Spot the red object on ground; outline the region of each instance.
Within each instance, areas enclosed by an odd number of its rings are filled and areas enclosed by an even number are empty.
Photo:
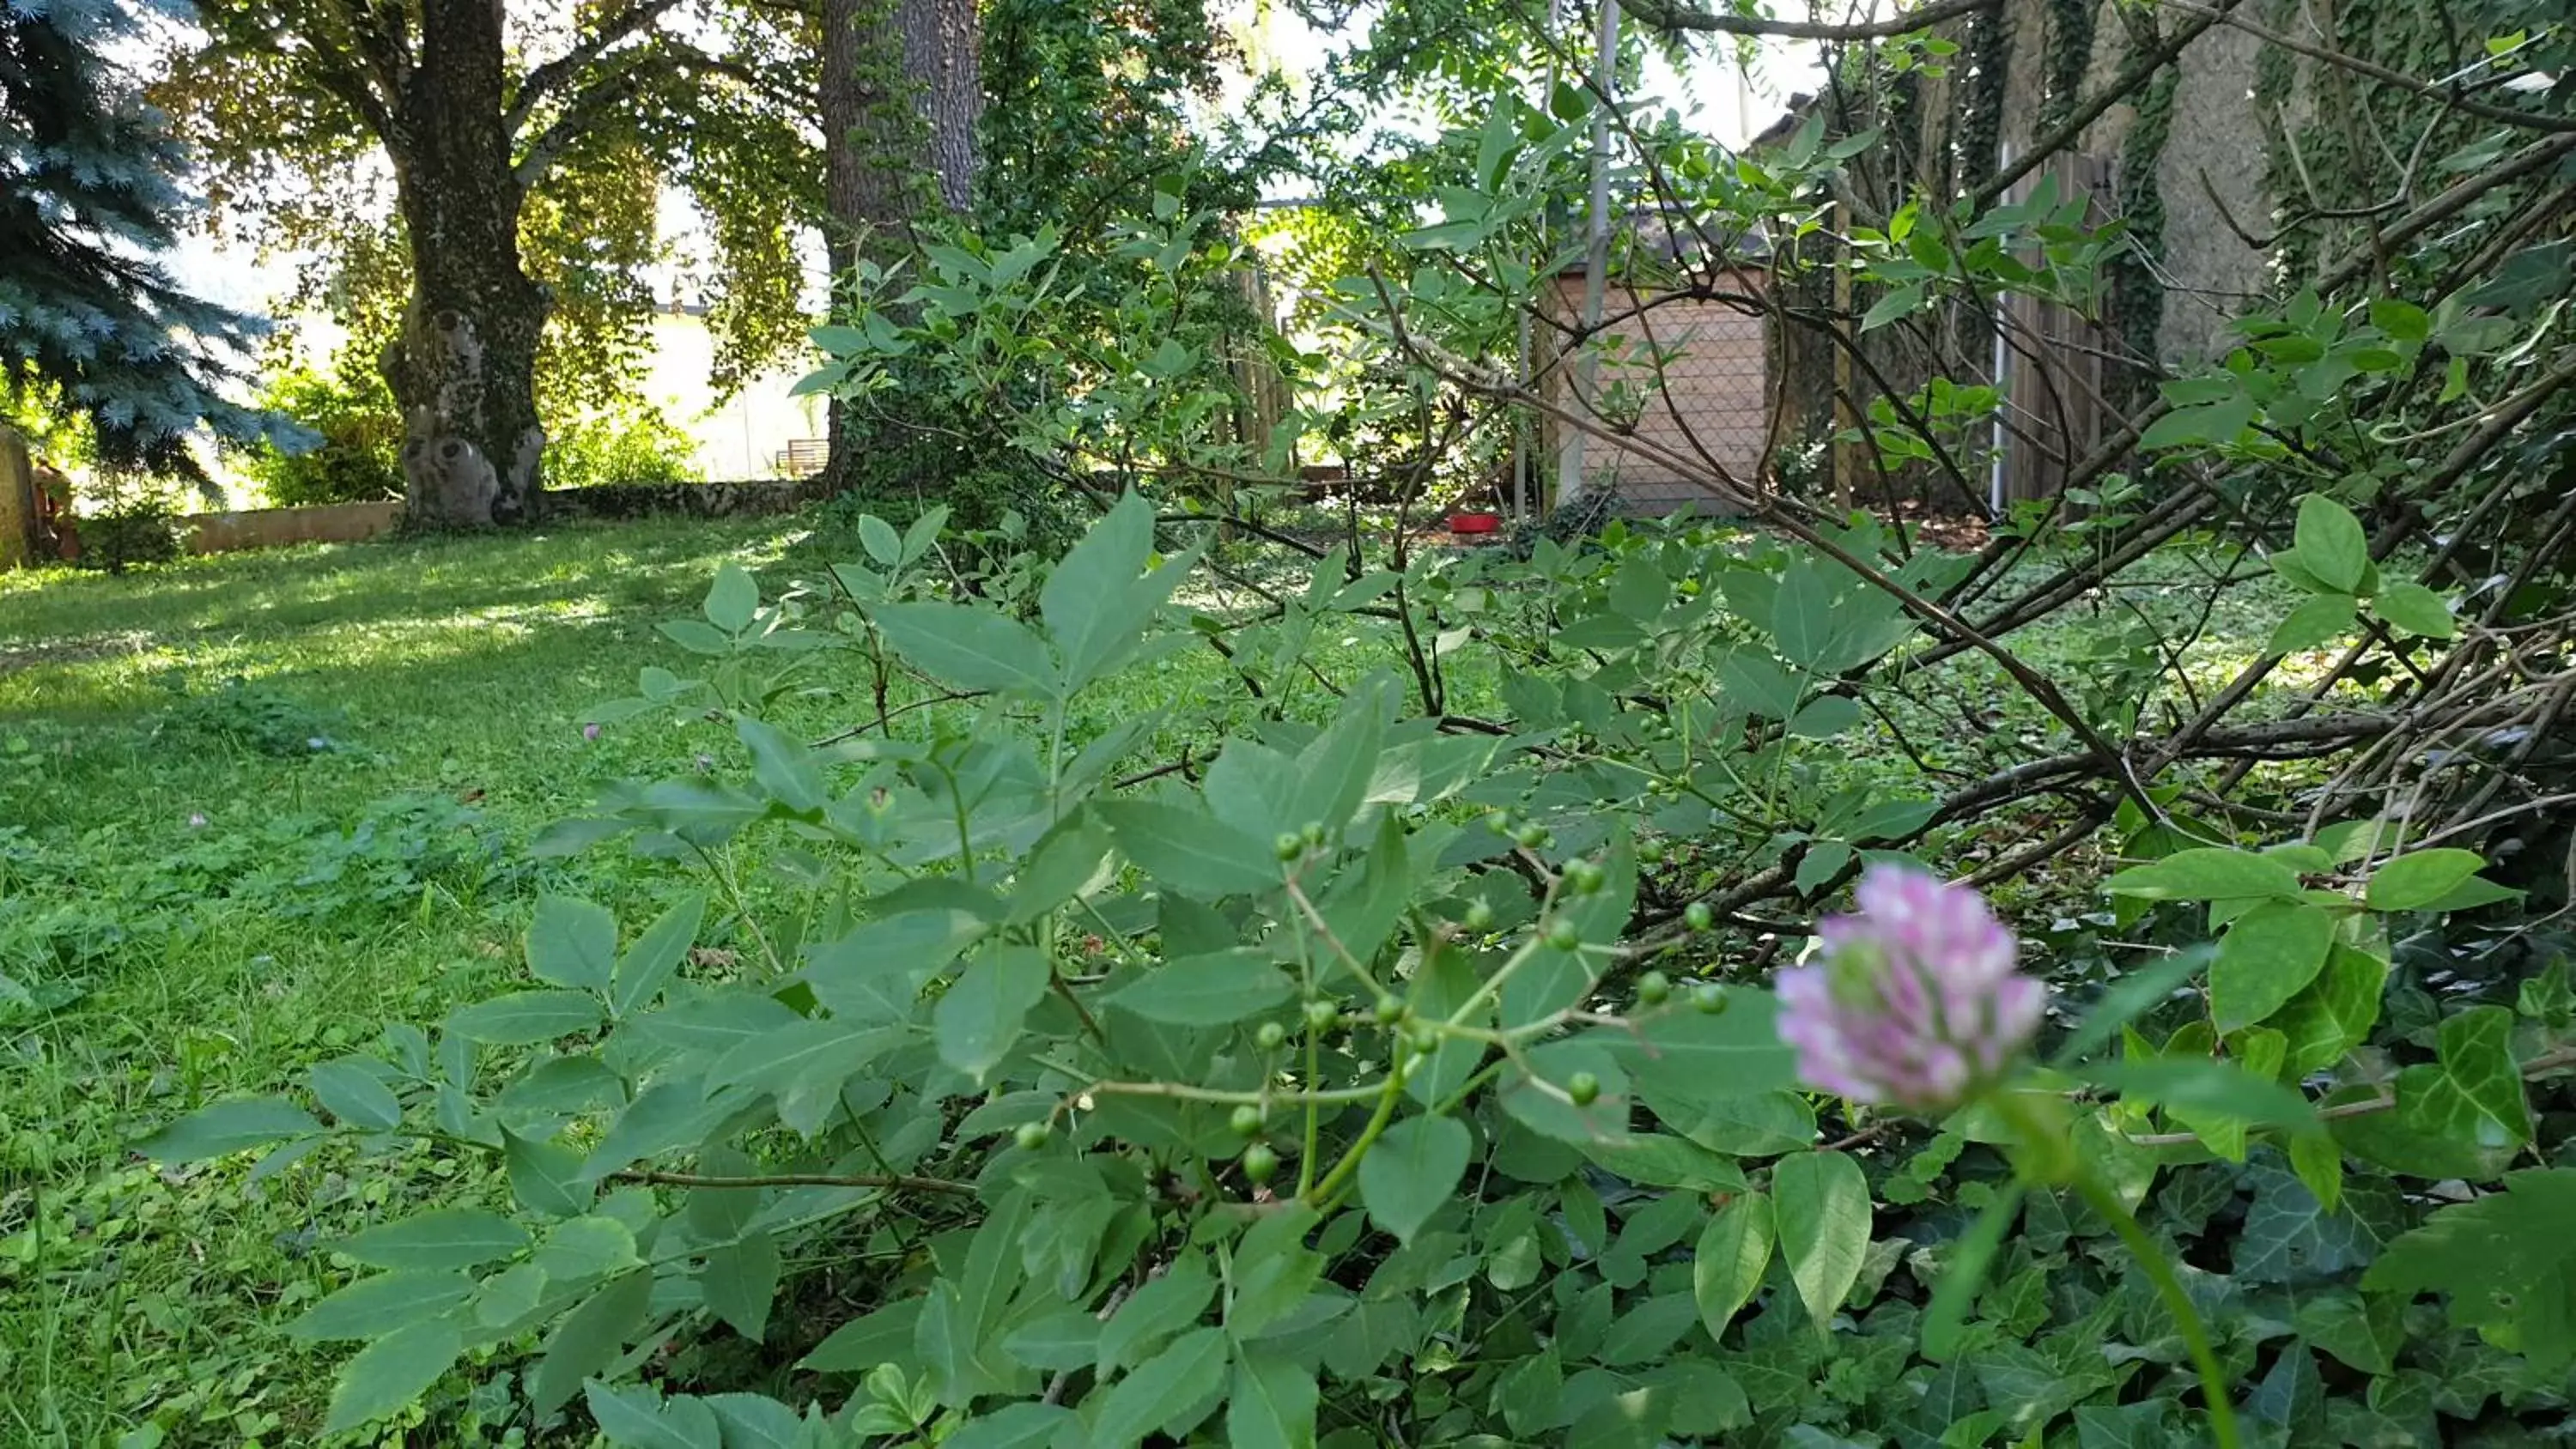
[[[1485,534],[1497,531],[1501,520],[1500,515],[1492,512],[1457,510],[1450,513],[1448,521],[1451,531],[1458,534]]]

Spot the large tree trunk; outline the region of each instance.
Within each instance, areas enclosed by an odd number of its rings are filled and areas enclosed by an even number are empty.
[[[976,0],[824,0],[820,106],[830,227],[826,256],[838,276],[863,253],[879,261],[898,259],[912,244],[911,223],[933,206],[957,213],[970,205],[976,170],[976,129],[981,110],[980,33]],[[835,400],[830,409],[827,484],[836,490],[852,484],[856,446],[842,406]]]
[[[504,115],[502,6],[493,0],[422,0],[421,57],[402,94],[389,142],[413,265],[413,290],[401,331],[389,348],[383,367],[405,419],[404,465],[409,520],[435,528],[474,528],[529,519],[536,509],[545,436],[535,408],[534,366],[548,308],[546,294],[520,266],[518,228],[526,192],[515,170]]]

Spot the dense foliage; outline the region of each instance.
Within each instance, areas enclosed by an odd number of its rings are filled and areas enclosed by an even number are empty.
[[[1777,297],[1845,268],[1871,300],[1853,316],[1782,303],[1769,320],[1861,357],[1859,335],[2027,299],[2090,310],[2128,234],[2050,191],[1915,195],[1867,226],[1836,221],[1838,186],[1873,140],[1812,121],[1764,154],[1736,157],[1563,86],[1543,109],[1499,93],[1413,157],[1438,218],[1315,253],[1358,263],[1318,285],[1334,357],[1278,356],[1342,388],[1253,445],[1219,298],[1245,261],[1223,215],[1174,188],[1089,232],[946,238],[909,270],[872,266],[814,384],[860,404],[920,395],[979,425],[971,446],[1101,506],[1069,548],[963,550],[944,512],[853,522],[857,554],[824,568],[724,569],[599,730],[692,730],[692,766],[615,786],[537,843],[558,862],[621,845],[664,875],[647,911],[547,890],[527,913],[514,986],[312,1061],[287,1092],[204,1104],[137,1145],[164,1164],[258,1153],[256,1184],[431,1162],[456,1184],[329,1245],[329,1287],[290,1332],[348,1345],[325,1432],[416,1421],[589,1425],[616,1445],[1664,1444],[2549,1443],[2576,1393],[2568,939],[2576,498],[2568,489],[2561,311],[2513,305],[2566,262],[2547,226],[2576,130],[2500,103],[2437,168],[2455,180],[2237,321],[2229,352],[2142,397],[2052,501],[1991,518],[1974,548],[1779,490],[1632,426],[1679,347],[1630,337],[1663,301],[1727,294],[1728,246],[1635,248],[1631,309],[1594,329],[1548,307],[1593,126],[1622,135],[1630,197],[1704,237],[1760,236]],[[1538,531],[1486,552],[1426,548],[1409,521],[1475,484],[1531,418],[1690,473],[1733,517]],[[1894,980],[1931,939],[2012,951],[2050,990],[2032,1054],[1934,1089],[1816,1051],[1819,1011],[1859,1038]],[[1850,408],[1849,437],[1889,475],[1980,476],[1994,380],[1936,347],[1940,375]],[[1303,437],[1345,448],[1395,502],[1394,526],[1277,527]],[[1633,368],[1625,402],[1594,407],[1511,367],[1524,326]],[[1873,868],[1959,877],[1914,923],[1820,924]],[[2019,1048],[1999,997],[1932,1012],[1933,1042]],[[1989,892],[2019,935],[2004,946],[1966,886]]]

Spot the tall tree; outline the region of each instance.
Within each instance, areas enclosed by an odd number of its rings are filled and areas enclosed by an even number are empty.
[[[509,7],[503,0],[414,0],[408,4],[347,4],[337,0],[196,0],[210,44],[190,59],[176,88],[232,157],[243,190],[267,186],[271,206],[313,208],[311,193],[387,171],[407,255],[409,295],[382,364],[405,421],[404,467],[411,516],[431,526],[478,526],[530,517],[541,490],[544,441],[536,394],[536,359],[556,295],[531,272],[523,246],[531,198],[569,168],[632,153],[649,119],[685,107],[684,95],[715,77],[762,85],[774,76],[703,52],[694,39],[723,33],[726,14],[709,0],[623,0],[598,5]],[[593,217],[599,227],[635,227],[643,217]],[[276,184],[277,170],[300,171],[306,187]]]
[[[863,250],[878,261],[893,260],[912,244],[914,223],[932,209],[958,214],[970,205],[975,187],[977,127],[983,102],[978,14],[975,0],[823,0],[820,95],[827,218],[826,249],[835,277],[846,275]],[[853,482],[857,440],[840,401],[831,404],[826,475],[837,488]]]
[[[238,376],[260,324],[186,293],[160,261],[192,203],[180,188],[187,162],[160,115],[145,104],[134,78],[110,54],[137,41],[137,14],[118,0],[52,0],[46,4],[0,4],[0,372],[15,388],[44,384],[90,420],[102,463],[201,477],[184,444],[201,420],[226,438],[249,443],[270,432],[274,421],[224,399],[218,388]]]

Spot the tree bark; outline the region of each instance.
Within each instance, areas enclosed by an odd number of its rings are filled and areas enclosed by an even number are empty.
[[[976,170],[976,131],[981,109],[980,30],[975,0],[824,0],[820,96],[827,206],[831,215],[826,257],[837,276],[863,255],[883,263],[903,256],[913,244],[912,223],[934,207],[956,214],[971,203]],[[826,485],[836,491],[854,482],[856,447],[844,409],[836,399],[830,408]]]
[[[405,421],[404,465],[409,521],[433,528],[476,528],[530,519],[540,498],[544,436],[533,392],[536,357],[548,310],[548,296],[521,268],[518,230],[526,191],[515,173],[505,107],[502,6],[493,0],[421,0],[420,58],[398,95],[387,140],[413,261],[412,293],[402,325],[382,364]]]

